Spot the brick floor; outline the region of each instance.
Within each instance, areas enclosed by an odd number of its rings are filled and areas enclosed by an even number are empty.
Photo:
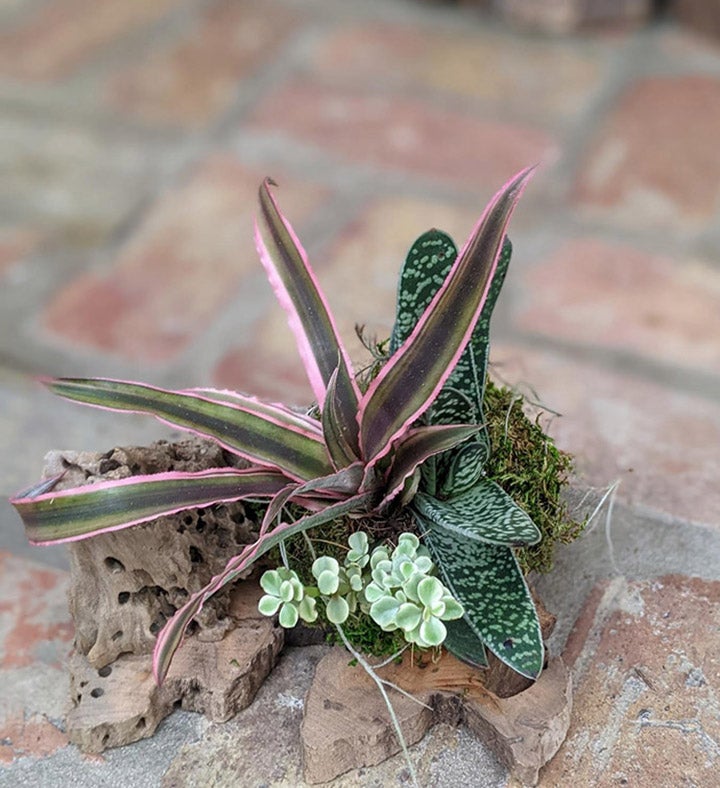
[[[396,275],[410,242],[431,225],[448,230],[461,244],[489,196],[521,166],[544,161],[513,222],[514,261],[493,328],[495,371],[563,414],[548,426],[560,445],[576,454],[580,483],[602,489],[621,479],[612,530],[626,574],[591,594],[567,650],[577,684],[575,714],[568,742],[542,778],[542,785],[713,785],[717,756],[717,583],[720,579],[720,338],[720,47],[668,21],[635,29],[562,37],[519,32],[474,3],[381,2],[182,0],[136,3],[108,0],[8,0],[0,10],[0,413],[0,491],[6,495],[35,481],[49,448],[100,449],[150,441],[169,432],[141,417],[121,417],[57,401],[28,380],[29,374],[106,375],[180,387],[216,384],[304,405],[312,398],[292,337],[257,259],[252,234],[257,185],[267,173],[280,182],[279,202],[298,230],[355,360],[365,357],[353,333],[356,322],[383,338],[392,324]],[[198,783],[210,774],[232,786],[250,723],[278,732],[261,708],[252,709],[232,734],[188,715],[174,714],[151,740],[90,761],[66,744],[62,728],[68,689],[63,659],[72,637],[63,590],[63,552],[25,547],[19,521],[6,501],[0,507],[0,786],[130,784],[150,788]],[[480,745],[449,729],[416,751],[428,783],[450,787],[482,778],[493,788],[509,785],[505,772]],[[557,559],[583,590],[603,579],[611,564],[597,529]],[[258,781],[301,780],[295,730],[281,745],[256,757]],[[385,772],[350,775],[339,785],[402,784],[403,764],[394,760]],[[289,666],[268,691],[270,699],[291,697],[299,664]],[[564,575],[544,578],[547,594],[583,596]],[[282,719],[295,726],[296,707]]]
[[[574,668],[575,685],[573,714],[568,738],[560,751],[541,776],[540,786],[689,785],[710,788],[716,784],[720,711],[716,692],[720,683],[720,650],[717,636],[720,583],[676,576],[628,584],[620,578],[594,589],[566,648],[566,658]]]
[[[233,104],[245,78],[276,57],[280,47],[294,29],[298,15],[278,5],[264,3],[261,9],[256,3],[227,0],[209,8],[182,39],[159,51],[154,50],[140,63],[111,78],[107,87],[110,102],[124,113],[129,113],[146,122],[163,122],[198,125],[209,120]]]
[[[635,247],[593,238],[580,238],[566,242],[546,259],[538,261],[516,277],[516,291],[521,291],[517,299],[516,322],[521,329],[571,342],[611,347],[624,352],[632,352],[668,363],[720,373],[720,345],[715,339],[720,333],[720,269],[698,259],[675,259],[645,253]]]
[[[692,75],[640,79],[623,93],[593,142],[577,181],[574,196],[589,207],[612,210],[614,217],[631,226],[637,223],[682,225],[686,223],[699,224],[712,218],[718,210],[720,198],[720,162],[716,154],[716,140],[720,130],[720,80],[706,75]]]

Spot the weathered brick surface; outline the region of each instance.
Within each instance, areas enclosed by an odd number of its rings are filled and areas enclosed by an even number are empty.
[[[251,127],[264,132],[280,132],[359,164],[370,164],[392,171],[407,172],[471,187],[484,183],[501,184],[524,166],[552,156],[556,149],[554,141],[544,132],[530,126],[481,119],[469,113],[435,106],[421,101],[380,95],[375,91],[343,90],[305,81],[299,81],[283,87],[268,96],[258,105],[250,120]]]
[[[59,668],[66,656],[72,639],[73,629],[69,618],[65,593],[67,586],[67,573],[16,559],[6,552],[0,552],[0,647],[0,670],[28,667],[38,662]]]
[[[712,218],[720,205],[720,159],[717,155],[717,140],[720,133],[720,80],[711,76],[689,75],[669,77],[652,77],[638,81],[623,93],[593,142],[575,187],[574,197],[590,208],[603,209],[619,222],[626,225],[663,224],[680,227],[687,223],[696,225]]]
[[[0,230],[0,278],[2,278],[11,268],[17,262],[34,247],[38,240],[37,233],[28,229],[15,228],[8,230]]]
[[[532,398],[535,391],[544,404],[563,415],[550,421],[550,430],[561,447],[575,454],[581,477],[591,484],[605,488],[619,478],[622,483],[618,495],[634,505],[720,528],[720,494],[716,481],[720,468],[720,407],[717,402],[661,386],[634,375],[576,361],[564,355],[496,345],[491,357],[503,379],[519,385],[521,390]]]
[[[209,8],[183,38],[160,50],[153,50],[142,62],[112,78],[107,88],[111,103],[124,112],[128,112],[146,121],[198,124],[211,118],[226,108],[235,100],[245,78],[253,74],[264,64],[273,60],[295,26],[297,15],[278,5],[270,3],[258,4],[249,0],[224,0]]]
[[[55,80],[67,74],[107,46],[131,31],[155,22],[169,9],[178,4],[176,0],[154,0],[148,3],[119,0],[53,0],[28,9],[27,15],[8,27],[0,36],[0,74],[28,80]]]
[[[66,341],[129,358],[165,362],[183,350],[239,292],[243,279],[258,267],[252,232],[256,193],[263,176],[244,167],[230,157],[216,156],[203,163],[188,181],[163,197],[152,209],[136,234],[131,238],[106,272],[90,271],[61,289],[48,306],[43,320],[46,330]],[[288,185],[283,190],[283,205],[300,217],[317,205],[320,193],[309,184],[299,188]]]
[[[526,270],[516,272],[515,287],[518,296],[515,317],[517,325],[524,330],[569,341],[633,352],[668,363],[720,373],[720,270],[693,259],[675,259],[646,253],[631,246],[587,237],[565,242],[548,257]]]
[[[720,727],[720,706],[717,699],[720,686],[720,582],[674,575],[630,584],[619,578],[596,590],[590,598],[569,641],[565,657],[574,664],[574,706],[568,739],[541,776],[540,786],[662,786],[694,785],[700,788],[712,788],[717,785]]]
[[[590,101],[606,70],[613,46],[602,52],[581,49],[573,43],[536,39],[523,40],[523,58],[517,57],[515,39],[506,32],[477,29],[461,34],[398,25],[375,24],[340,28],[319,43],[312,57],[311,68],[318,79],[346,84],[381,84],[384,89],[441,91],[480,101],[500,112],[540,118],[547,124],[557,115],[564,118],[575,115]]]

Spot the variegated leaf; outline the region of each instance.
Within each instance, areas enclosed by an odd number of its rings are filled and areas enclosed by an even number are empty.
[[[79,540],[104,532],[118,530],[183,510],[246,498],[268,498],[279,492],[288,482],[287,477],[275,471],[255,470],[216,469],[198,472],[172,472],[133,477],[59,491],[36,493],[34,489],[10,500],[23,520],[29,540],[35,544],[47,544]]]
[[[417,495],[413,505],[422,514],[459,541],[472,540],[507,546],[523,546],[535,544],[541,540],[540,531],[531,519],[493,480],[482,479],[472,488],[447,500],[439,500],[423,493]]]
[[[212,439],[229,450],[255,463],[275,467],[302,481],[333,473],[333,468],[321,436],[315,431],[305,427],[296,417],[285,410],[238,395],[232,402],[216,398],[210,399],[191,393],[166,390],[139,383],[102,379],[62,378],[46,381],[47,388],[63,398],[104,409],[149,414],[168,424]]]
[[[385,364],[360,401],[360,443],[364,458],[370,464],[375,463],[389,451],[393,441],[424,413],[435,400],[470,340],[487,298],[498,263],[508,222],[534,168],[529,168],[517,174],[491,200],[440,288],[406,340]]]
[[[467,620],[465,614],[462,618],[444,622],[447,631],[447,635],[443,645],[459,659],[476,667],[487,668],[488,664],[487,656],[484,644]]]
[[[261,221],[256,227],[256,245],[263,265],[279,302],[287,314],[290,327],[294,334],[307,374],[320,408],[324,405],[329,382],[336,369],[335,395],[337,402],[334,407],[342,422],[342,431],[358,456],[358,424],[356,418],[360,393],[355,381],[351,363],[326,301],[307,259],[306,254],[290,224],[282,214],[270,190],[273,181],[266,179],[259,190]]]
[[[439,568],[443,581],[465,610],[465,619],[478,636],[497,657],[515,671],[534,680],[541,672],[544,660],[544,648],[537,612],[525,580],[511,549],[470,539],[460,540],[452,534],[421,514],[418,519],[424,531],[424,538]]]

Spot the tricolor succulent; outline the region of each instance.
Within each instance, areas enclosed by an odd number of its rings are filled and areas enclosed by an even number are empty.
[[[230,561],[222,572],[175,613],[158,637],[154,662],[155,679],[162,681],[188,624],[210,596],[237,577],[261,556],[294,534],[355,514],[382,516],[408,506],[442,579],[426,582],[416,604],[427,631],[438,629],[447,589],[460,604],[447,624],[447,647],[463,658],[482,666],[487,647],[518,672],[536,678],[543,665],[543,647],[535,608],[511,548],[539,541],[540,531],[498,486],[482,475],[489,448],[482,415],[490,315],[509,262],[508,221],[533,170],[527,168],[514,177],[493,197],[460,253],[445,234],[431,230],[413,245],[402,273],[390,355],[366,389],[360,386],[326,301],[294,231],[279,210],[268,179],[259,187],[260,211],[255,244],[276,296],[285,310],[317,402],[309,415],[233,392],[205,389],[167,390],[139,383],[102,379],[61,378],[45,381],[49,389],[64,398],[104,409],[149,414],[170,425],[210,439],[247,462],[247,467],[141,476],[79,488],[53,491],[59,477],[42,482],[11,499],[23,520],[31,543],[42,544],[72,541],[131,526],[186,509],[246,498],[267,503],[257,539]],[[268,604],[286,610],[286,618],[294,618],[301,601],[288,577],[268,586]]]

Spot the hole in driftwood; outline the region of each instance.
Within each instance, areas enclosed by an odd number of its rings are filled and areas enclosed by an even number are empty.
[[[104,562],[106,567],[110,572],[115,573],[120,573],[125,571],[125,567],[123,563],[117,559],[111,556],[106,557]]]
[[[202,554],[198,548],[194,546],[190,546],[189,553],[190,559],[192,563],[202,563],[204,559],[203,558]]]
[[[123,637],[123,632],[122,630],[118,630],[112,635],[111,639],[114,643],[115,642],[121,638]]]
[[[90,694],[93,698],[97,698],[101,697],[104,693],[103,689],[98,687],[91,690]]]
[[[130,592],[124,591],[125,592],[120,592],[118,595],[118,604],[123,605],[127,603],[130,599]]]
[[[107,733],[103,736],[102,743],[103,747],[106,746],[110,738],[110,737],[109,733]]]
[[[136,729],[140,730],[144,729],[146,726],[146,722],[145,717],[140,717],[136,724]]]
[[[108,676],[112,673],[112,667],[109,665],[103,667],[98,670],[98,674],[99,676],[104,678]]]

